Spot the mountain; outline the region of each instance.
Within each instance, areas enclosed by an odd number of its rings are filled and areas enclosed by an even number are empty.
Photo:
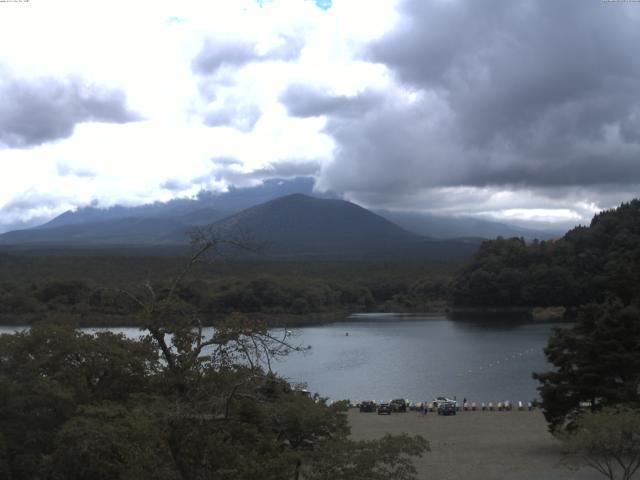
[[[198,225],[210,223],[242,210],[279,197],[295,193],[312,194],[314,183],[312,178],[302,177],[286,180],[276,179],[270,179],[257,186],[241,188],[232,187],[226,192],[201,192],[193,199],[176,199],[166,202],[159,202],[133,207],[127,207],[118,205],[108,208],[86,207],[66,212],[37,228],[44,229],[129,218],[150,219],[148,218],[169,219],[191,225]],[[333,198],[333,193],[321,195],[313,194],[325,198]]]
[[[478,248],[480,241],[440,241],[421,236],[403,229],[384,218],[351,202],[335,199],[320,199],[300,194],[293,194],[250,208],[215,223],[212,228],[224,237],[247,232],[258,241],[265,242],[264,252],[269,255],[278,256],[350,258],[407,258],[441,260],[448,260],[466,257]]]
[[[145,218],[113,218],[101,221],[67,222],[69,218],[63,219],[62,223],[34,229],[10,232],[0,236],[0,244],[9,245],[54,246],[156,246],[187,245],[189,241],[187,231],[197,225],[211,224],[212,231],[226,238],[247,234],[265,247],[261,254],[276,257],[397,258],[446,260],[470,255],[479,246],[479,240],[447,241],[430,239],[407,231],[375,213],[344,200],[315,198],[302,194],[291,194],[249,208],[214,222],[220,211],[209,208],[202,208],[185,213],[182,208],[174,209],[180,214],[170,218],[155,217]]]
[[[195,226],[207,225],[254,206],[291,194],[302,194],[319,198],[338,199],[337,194],[313,192],[314,179],[309,177],[300,177],[291,179],[269,179],[257,186],[238,188],[231,187],[227,192],[202,192],[194,198],[178,199],[163,203],[159,202],[134,207],[118,206],[107,208],[87,207],[65,212],[52,220],[34,228],[33,223],[20,226],[22,232],[14,231],[0,237],[0,244],[15,243],[81,243],[122,245],[127,244],[184,243],[186,238],[184,231]],[[407,231],[419,235],[438,239],[457,238],[473,238],[477,240],[482,238],[509,237],[522,237],[528,240],[535,238],[544,239],[558,237],[562,233],[521,228],[511,225],[472,218],[443,217],[415,212],[395,212],[382,210],[374,212]],[[172,221],[172,228],[162,233],[162,228],[169,228]],[[76,226],[68,231],[61,227]],[[96,229],[101,232],[96,235],[90,233]],[[131,229],[128,239],[126,231],[127,227]],[[47,234],[36,230],[49,230]]]
[[[465,237],[472,237],[490,239],[500,236],[507,238],[514,237],[522,237],[527,240],[539,239],[544,240],[561,236],[565,232],[561,230],[541,230],[524,228],[499,222],[490,221],[469,217],[447,217],[415,212],[399,212],[379,210],[376,213],[409,231],[419,234],[441,239]]]
[[[277,249],[287,249],[306,250],[342,248],[365,248],[400,242],[415,241],[420,236],[406,231],[389,221],[359,206],[343,200],[327,199],[320,199],[301,194],[291,194],[242,211],[214,224],[215,229],[224,232],[241,231],[250,232],[255,238],[265,242]]]
[[[82,223],[74,223],[44,228],[40,227],[34,229],[13,231],[0,235],[0,244],[9,245],[36,245],[93,246],[108,245],[112,246],[137,245],[152,245],[158,243],[158,239],[166,236],[167,232],[188,229],[185,224],[171,219],[145,218],[116,218],[102,221],[89,221]]]

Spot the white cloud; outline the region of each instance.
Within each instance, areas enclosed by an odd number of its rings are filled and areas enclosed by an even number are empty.
[[[51,216],[65,209],[97,202],[101,205],[134,204],[194,194],[201,188],[224,189],[231,180],[254,181],[279,164],[320,165],[320,187],[344,192],[346,197],[372,207],[421,210],[516,220],[575,221],[634,195],[640,111],[623,97],[637,85],[631,48],[623,40],[638,37],[635,30],[627,28],[640,18],[640,10],[624,6],[630,18],[609,37],[607,28],[616,18],[605,4],[575,11],[575,26],[589,26],[573,33],[570,0],[559,9],[526,1],[509,9],[499,0],[465,10],[460,2],[428,0],[334,0],[326,11],[308,0],[271,0],[260,7],[255,0],[127,1],[43,0],[0,4],[0,77],[35,84],[46,78],[66,85],[72,78],[116,96],[122,111],[133,112],[142,120],[125,123],[105,123],[111,117],[86,115],[69,119],[61,133],[44,135],[40,144],[13,143],[0,150],[0,210],[11,222]],[[574,38],[559,47],[562,52],[583,48],[583,37],[595,35],[592,64],[579,55],[559,59],[536,25],[550,10],[551,34]],[[317,112],[304,118],[291,115],[282,101],[296,84],[316,93],[298,104],[302,112]],[[212,158],[232,158],[238,163],[212,176]],[[197,58],[209,59],[208,68],[197,68]],[[616,183],[620,177],[630,179],[623,187]],[[514,51],[529,53],[513,60]],[[512,26],[525,25],[515,35]]]
[[[64,82],[75,77],[105,89],[124,93],[127,107],[141,116],[142,120],[132,124],[111,125],[84,118],[85,123],[72,124],[57,138],[51,134],[40,145],[26,149],[14,144],[0,151],[0,208],[10,205],[12,220],[57,214],[67,208],[95,203],[106,206],[118,203],[131,204],[168,199],[172,196],[195,194],[199,188],[226,188],[224,180],[197,184],[198,179],[205,178],[211,168],[211,157],[231,157],[238,160],[238,172],[264,171],[281,161],[329,161],[335,144],[323,131],[324,119],[291,119],[277,99],[281,91],[294,79],[333,85],[338,89],[350,89],[367,82],[373,67],[352,59],[360,46],[392,26],[393,2],[378,2],[375,6],[363,0],[336,3],[326,11],[305,0],[279,0],[260,6],[253,0],[213,0],[209,2],[186,1],[94,2],[62,0],[54,2],[31,2],[24,4],[3,4],[0,19],[0,67],[10,81],[40,82],[43,78]],[[239,63],[210,76],[193,72],[192,63],[208,42],[249,44],[261,61]],[[48,198],[46,206],[16,200],[27,198]],[[353,22],[354,15],[366,12],[367,21]],[[186,187],[170,190],[162,187],[169,182]],[[297,50],[286,51],[292,44]]]

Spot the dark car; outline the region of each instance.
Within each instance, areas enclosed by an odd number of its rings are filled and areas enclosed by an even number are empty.
[[[390,402],[391,409],[395,412],[406,412],[407,410],[407,404],[405,400],[403,399],[395,399]]]
[[[453,402],[441,402],[438,404],[437,411],[438,415],[456,415],[456,404]]]
[[[382,403],[378,405],[377,410],[378,415],[385,414],[391,415],[392,411],[392,407],[390,404]]]
[[[359,411],[362,412],[375,412],[376,410],[376,406],[374,402],[372,401],[364,401],[360,403]]]

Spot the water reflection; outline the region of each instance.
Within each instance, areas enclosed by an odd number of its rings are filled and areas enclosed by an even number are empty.
[[[528,400],[535,397],[537,384],[531,377],[532,371],[543,371],[549,369],[542,351],[552,328],[558,325],[550,323],[540,324],[520,322],[489,321],[484,325],[476,321],[453,321],[441,316],[361,315],[349,322],[302,329],[300,341],[313,347],[311,353],[303,357],[294,356],[277,365],[275,369],[293,381],[308,383],[310,389],[334,398],[369,399],[406,397],[417,401],[443,394],[481,401]]]

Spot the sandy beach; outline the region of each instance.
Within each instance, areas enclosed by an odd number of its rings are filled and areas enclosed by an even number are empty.
[[[350,409],[349,416],[353,439],[357,440],[379,438],[386,433],[397,434],[405,432],[411,435],[419,434],[430,441],[431,451],[416,461],[420,479],[443,480],[563,480],[573,479],[588,480],[603,478],[596,472],[588,468],[572,471],[562,464],[563,457],[560,443],[548,433],[547,426],[541,411],[478,412],[460,412],[455,416],[440,416],[432,412],[424,416],[416,412],[396,413],[388,416],[371,413],[361,413],[356,409]]]

